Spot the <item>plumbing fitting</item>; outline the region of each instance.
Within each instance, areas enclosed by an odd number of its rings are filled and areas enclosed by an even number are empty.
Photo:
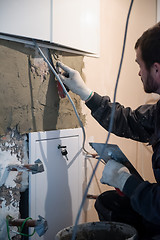
[[[39,159],[37,159],[34,164],[26,164],[22,165],[16,164],[11,164],[7,166],[7,169],[10,171],[28,171],[33,173],[31,174],[36,174],[44,171],[44,169],[42,161]]]
[[[25,222],[25,227],[34,227],[35,231],[40,237],[45,234],[45,233],[48,229],[48,225],[46,220],[43,217],[39,216],[38,215],[39,219],[37,220],[30,219]],[[25,220],[26,219],[19,219],[9,218],[8,221],[9,226],[15,226],[19,227],[22,226]]]

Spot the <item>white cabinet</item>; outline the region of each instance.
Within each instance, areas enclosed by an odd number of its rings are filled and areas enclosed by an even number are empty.
[[[99,30],[100,14],[99,0],[53,0],[53,24],[52,41],[55,43],[67,46],[75,49],[79,49],[86,52],[95,53],[95,54],[99,53],[99,40],[100,34]]]
[[[25,1],[17,0],[11,1],[13,0],[0,0],[0,32],[19,36],[33,38],[37,39],[50,40],[50,22],[51,18],[50,13],[50,0],[44,0],[46,1],[40,0],[29,0]]]
[[[40,237],[36,234],[30,239],[54,239],[55,234],[60,230],[66,227],[74,224],[82,198],[82,170],[84,157],[82,153],[82,130],[78,128],[79,129],[74,129],[60,130],[44,132],[30,133],[29,138],[30,163],[32,163],[39,158],[44,164],[44,172],[30,175],[29,188],[29,208],[30,216],[34,219],[38,219],[38,215],[40,215],[46,219],[48,223],[48,230],[44,236]],[[65,146],[68,153],[67,158],[61,154],[61,149],[58,148],[58,145]]]
[[[24,0],[26,1],[18,0],[0,0],[0,32],[3,33],[8,34],[41,40],[56,44],[70,48],[95,54],[99,54],[99,47],[100,25],[100,11],[99,0],[40,0]]]

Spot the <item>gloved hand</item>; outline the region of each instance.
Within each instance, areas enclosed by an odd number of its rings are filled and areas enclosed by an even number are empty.
[[[128,169],[123,164],[119,163],[114,160],[109,160],[105,166],[103,171],[102,178],[100,180],[101,183],[104,184],[109,184],[107,185],[112,186],[119,189],[121,191],[122,191],[125,184],[127,180],[131,175]]]
[[[60,62],[58,62],[58,67],[65,71],[64,72],[63,74],[59,74],[59,76],[64,84],[74,93],[80,96],[81,99],[85,101],[92,95],[92,90],[89,89],[85,84],[78,71],[72,69]]]

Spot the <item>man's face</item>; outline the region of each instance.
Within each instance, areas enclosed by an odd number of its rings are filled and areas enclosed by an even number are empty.
[[[146,68],[144,61],[143,62],[141,55],[141,51],[139,47],[137,50],[136,48],[136,61],[138,64],[140,68],[138,75],[141,77],[141,80],[143,84],[144,90],[147,93],[155,93],[157,92],[159,87],[155,79],[154,80],[154,75],[152,70],[152,66],[150,71],[149,72]]]

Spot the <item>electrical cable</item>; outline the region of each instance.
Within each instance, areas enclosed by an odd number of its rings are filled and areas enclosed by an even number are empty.
[[[72,99],[71,98],[67,90],[66,89],[66,88],[58,75],[56,68],[55,69],[54,64],[52,67],[52,65],[46,57],[43,52],[34,39],[33,40],[33,41],[36,47],[39,51],[41,55],[44,59],[57,79],[62,87],[64,91],[72,105],[75,113],[79,122],[81,128],[83,133],[83,140],[82,147],[83,151],[87,154],[89,154],[93,157],[94,156],[96,156],[96,154],[93,154],[87,151],[84,146],[85,145],[86,137],[85,131],[82,121],[81,121],[78,113]],[[105,162],[101,159],[99,160],[103,163]],[[58,58],[55,59],[58,60]]]
[[[36,47],[39,51],[39,52],[44,59],[48,65],[50,69],[53,73],[59,82],[63,89],[63,90],[67,96],[73,107],[75,113],[79,122],[81,129],[82,127],[83,135],[83,139],[82,148],[87,154],[88,152],[85,148],[84,146],[86,137],[85,131],[82,121],[80,119],[79,115],[75,106],[72,100],[65,87],[63,83],[58,75],[56,71],[52,65],[44,54],[43,52],[35,40],[33,38],[33,42]]]
[[[11,240],[9,232],[10,231],[9,226],[9,222],[7,217],[6,219],[7,231],[7,235],[9,240]]]
[[[75,240],[77,229],[78,224],[81,212],[87,196],[88,190],[90,186],[96,171],[100,162],[101,157],[103,154],[106,147],[108,143],[109,139],[112,129],[114,116],[115,110],[115,105],[116,95],[119,79],[121,71],[123,60],[125,47],[126,43],[126,39],[128,26],[129,19],[132,7],[134,0],[131,0],[131,2],[130,4],[125,27],[125,31],[124,36],[123,45],[121,57],[118,73],[117,77],[116,82],[114,93],[113,106],[112,104],[111,118],[110,120],[108,133],[107,138],[101,153],[99,159],[96,164],[94,169],[90,178],[84,194],[83,197],[78,213],[76,219],[73,230],[73,232],[71,240]]]
[[[127,33],[129,20],[130,15],[132,7],[134,0],[131,0],[128,13],[126,22],[125,29],[123,44],[121,57],[115,86],[113,101],[111,115],[108,132],[107,138],[101,153],[90,178],[87,186],[84,193],[77,215],[73,230],[72,239],[70,240],[75,240],[77,229],[77,227],[83,206],[85,202],[89,188],[90,186],[96,171],[101,160],[101,156],[102,156],[106,147],[108,143],[109,139],[112,129],[114,116],[115,110],[115,104],[117,89],[120,75],[123,61],[124,53],[126,42]],[[47,63],[49,67],[54,74],[57,79],[61,85],[65,93],[70,101],[72,105],[78,120],[81,128],[82,128],[84,138],[83,141],[83,148],[86,153],[88,153],[88,151],[86,151],[84,147],[86,135],[85,136],[85,131],[83,125],[83,124],[80,119],[78,113],[74,104],[66,89],[65,88],[63,83],[54,69],[51,64],[46,57],[34,39],[33,40],[33,41],[36,47],[39,51],[42,56]]]

